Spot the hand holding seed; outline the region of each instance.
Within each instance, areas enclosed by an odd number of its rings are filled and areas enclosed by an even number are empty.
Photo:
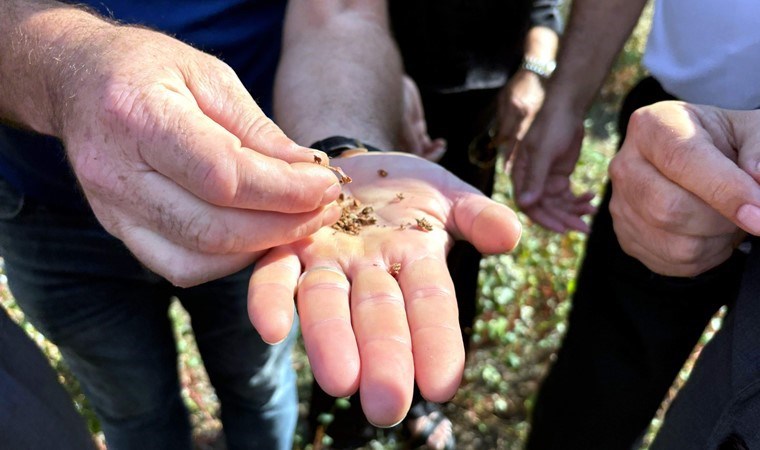
[[[453,284],[446,265],[446,255],[455,239],[467,239],[484,254],[511,251],[518,242],[521,228],[514,211],[490,199],[436,164],[408,154],[392,153],[364,153],[332,161],[354,180],[344,185],[342,198],[343,216],[335,226],[323,228],[308,238],[273,249],[259,261],[253,273],[249,295],[249,314],[254,325],[267,342],[277,342],[287,335],[293,320],[293,301],[296,296],[304,340],[315,377],[325,391],[334,396],[350,395],[361,387],[361,401],[368,419],[374,424],[388,426],[400,421],[409,409],[415,379],[424,397],[434,401],[445,401],[453,396],[459,385],[464,365],[464,350],[457,318],[458,314]]]

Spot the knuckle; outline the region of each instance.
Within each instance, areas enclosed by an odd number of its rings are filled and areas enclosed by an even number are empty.
[[[685,271],[689,268],[698,266],[705,251],[705,245],[703,239],[681,236],[666,241],[665,254],[665,259],[671,263],[682,268],[681,271]]]
[[[238,197],[239,187],[239,183],[237,165],[229,158],[215,158],[208,154],[197,156],[191,164],[190,173],[191,180],[199,180],[199,187],[201,195],[209,202],[216,205],[226,207],[235,205]]]
[[[215,221],[207,224],[204,231],[199,237],[199,250],[206,253],[227,254],[241,250],[240,240],[237,234],[232,232],[225,227],[215,225]]]
[[[734,185],[733,180],[727,180],[720,177],[714,177],[709,180],[707,184],[709,186],[708,193],[708,197],[704,200],[709,204],[718,206],[724,204],[729,201],[734,197]]]
[[[628,127],[626,135],[634,136],[637,135],[640,130],[640,128],[644,126],[644,124],[648,122],[648,114],[646,108],[641,108],[635,110],[629,117]]]
[[[608,169],[609,176],[613,186],[616,184],[623,185],[625,182],[626,176],[628,172],[628,164],[624,154],[619,152],[610,162]]]
[[[93,145],[89,144],[85,144],[71,156],[71,161],[72,167],[80,183],[85,191],[98,191],[100,194],[105,195],[116,192],[121,178],[113,174],[114,170],[111,165],[102,163],[98,149]]]
[[[670,230],[679,225],[687,222],[690,215],[684,209],[679,198],[666,195],[656,196],[651,199],[651,206],[649,210],[649,215],[652,224],[655,228],[663,230]]]
[[[274,123],[267,117],[257,111],[247,111],[244,122],[246,125],[242,135],[257,139],[258,142],[266,142],[267,139],[271,137],[278,137],[281,133]],[[259,149],[253,149],[258,151]]]

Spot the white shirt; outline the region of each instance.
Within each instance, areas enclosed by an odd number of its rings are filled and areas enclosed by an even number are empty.
[[[760,0],[656,0],[654,15],[643,62],[652,75],[660,82],[666,91],[681,99],[692,103],[705,104],[731,109],[754,109],[760,107]]]

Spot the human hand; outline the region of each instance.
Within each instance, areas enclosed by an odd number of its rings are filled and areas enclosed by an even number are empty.
[[[249,313],[253,324],[266,342],[277,342],[286,336],[293,320],[293,298],[295,292],[304,340],[315,378],[326,392],[334,396],[348,396],[359,388],[363,407],[369,421],[379,426],[389,426],[401,420],[409,409],[415,380],[426,399],[439,402],[451,399],[459,385],[464,365],[464,354],[453,284],[446,265],[446,255],[454,239],[466,239],[486,254],[512,250],[519,238],[521,228],[514,213],[508,208],[491,200],[437,165],[411,155],[398,153],[366,153],[332,161],[353,178],[353,182],[344,186],[344,202],[359,201],[354,215],[361,220],[363,208],[372,206],[366,213],[377,220],[374,224],[366,223],[356,236],[328,227],[300,241],[274,249],[258,261],[251,280],[249,295]]]
[[[548,229],[561,233],[573,230],[588,232],[590,228],[581,218],[596,211],[590,203],[594,196],[590,191],[577,196],[571,191],[570,177],[578,160],[584,135],[582,119],[582,115],[572,113],[566,108],[545,105],[539,112],[526,134],[524,140],[518,144],[511,171],[513,187],[516,202],[520,209],[535,222]]]
[[[419,90],[415,82],[409,76],[404,75],[402,80],[403,86],[403,103],[402,120],[398,142],[400,149],[434,162],[439,161],[447,150],[446,141],[441,138],[432,140],[428,133],[424,110]]]
[[[631,117],[626,140],[609,167],[613,190],[610,206],[616,233],[622,249],[654,271],[669,276],[695,276],[726,261],[747,232],[760,236],[760,174],[757,168],[760,161],[760,115],[756,112],[729,111],[677,102],[662,102],[636,111]]]
[[[515,142],[522,140],[542,105],[545,95],[544,87],[539,76],[532,72],[522,69],[513,75],[499,93],[498,97],[497,114],[498,122],[496,140],[496,144],[504,144],[509,148],[513,148]]]
[[[261,250],[302,238],[339,218],[339,207],[328,205],[336,199],[341,189],[331,171],[313,162],[316,155],[326,160],[323,153],[301,147],[289,139],[264,115],[228,65],[163,34],[131,27],[107,26],[80,43],[71,66],[87,68],[67,74],[63,79],[60,133],[73,168],[96,217],[109,232],[121,240],[148,267],[178,285],[189,286],[232,273],[250,264]]]

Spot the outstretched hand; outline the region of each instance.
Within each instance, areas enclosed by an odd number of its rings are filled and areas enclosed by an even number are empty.
[[[582,220],[583,216],[594,213],[595,209],[590,203],[594,196],[589,192],[577,195],[572,191],[570,179],[579,158],[583,135],[582,118],[569,116],[560,108],[543,106],[522,142],[518,145],[511,170],[514,193],[518,207],[534,221],[545,228],[561,233],[573,230],[588,232],[590,227]]]
[[[259,260],[252,277],[249,294],[249,314],[254,325],[267,342],[276,342],[285,338],[293,322],[293,299],[295,294],[305,344],[316,380],[328,394],[345,397],[360,389],[362,404],[368,420],[379,426],[388,426],[400,421],[409,409],[415,379],[425,398],[438,402],[450,399],[458,387],[464,367],[464,351],[453,284],[446,265],[446,254],[455,239],[466,239],[483,253],[512,251],[519,239],[521,228],[514,211],[493,201],[437,165],[411,155],[396,153],[365,153],[332,161],[354,180],[343,188],[344,217],[334,227],[325,227],[310,237],[272,250]]]

